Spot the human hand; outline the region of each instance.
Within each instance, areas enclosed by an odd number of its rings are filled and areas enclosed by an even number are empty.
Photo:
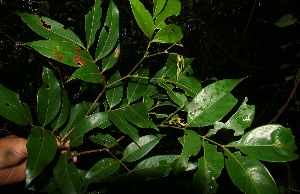
[[[18,137],[14,135],[10,135],[8,136],[0,139],[0,185],[2,185],[14,183],[19,182],[25,179],[26,177],[26,165],[27,151],[26,146],[27,140],[23,138]]]

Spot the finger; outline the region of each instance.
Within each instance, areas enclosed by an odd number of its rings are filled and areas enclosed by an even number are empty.
[[[0,170],[0,185],[4,185],[19,182],[25,180],[26,176],[26,165],[25,161],[18,166],[13,167],[9,168],[7,168]]]

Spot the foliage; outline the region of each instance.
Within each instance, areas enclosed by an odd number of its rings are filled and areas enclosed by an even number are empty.
[[[86,45],[71,29],[65,29],[63,25],[49,18],[25,13],[18,13],[22,20],[34,31],[46,39],[25,43],[43,55],[76,69],[65,84],[57,80],[54,70],[44,67],[42,74],[43,84],[37,94],[37,111],[31,110],[26,103],[20,103],[18,94],[0,85],[0,114],[7,119],[22,125],[31,125],[27,146],[28,151],[26,188],[42,192],[83,193],[94,189],[89,186],[96,182],[113,182],[127,176],[148,180],[169,176],[178,176],[189,172],[194,172],[193,185],[195,193],[216,193],[218,186],[216,180],[225,168],[234,184],[244,193],[278,193],[276,183],[266,167],[259,161],[276,162],[284,162],[297,159],[298,155],[294,153],[296,147],[291,130],[280,125],[265,125],[252,129],[248,129],[253,121],[255,109],[253,105],[247,105],[247,98],[238,105],[238,100],[230,93],[243,79],[227,79],[214,82],[202,88],[201,82],[192,76],[193,71],[190,65],[193,60],[172,51],[173,47],[182,46],[178,43],[183,37],[180,27],[174,24],[168,24],[166,18],[178,15],[181,9],[180,0],[154,0],[152,15],[139,0],[130,0],[132,11],[136,21],[144,34],[149,40],[146,51],[140,60],[127,75],[122,76],[116,65],[121,52],[118,40],[119,32],[119,12],[113,1],[109,3],[104,24],[100,19],[102,15],[101,0],[96,0],[94,6],[85,18]],[[87,83],[100,85],[102,89],[93,102],[83,101],[73,105],[68,98],[68,93],[63,86],[74,80],[80,80]],[[96,153],[101,157],[90,169],[81,169],[69,160],[75,156],[80,160],[90,157],[82,155]],[[166,56],[166,64],[153,74],[147,66],[147,59],[159,55]],[[229,142],[221,143],[215,136],[223,132],[234,131],[234,136]],[[170,44],[163,52],[152,53],[150,48],[161,44]],[[62,145],[69,143],[71,148],[68,148],[64,154],[57,153],[57,140]],[[179,142],[170,150],[161,149],[167,139]],[[52,166],[52,173],[44,180],[40,182],[39,177]],[[91,142],[97,145],[98,149],[92,149]],[[37,116],[37,121],[31,118]]]

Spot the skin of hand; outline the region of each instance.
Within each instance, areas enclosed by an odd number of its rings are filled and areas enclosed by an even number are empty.
[[[2,185],[14,183],[19,182],[25,179],[26,177],[26,165],[27,151],[26,146],[27,140],[23,138],[18,137],[14,135],[10,135],[8,136],[0,139],[0,185]]]
[[[18,182],[25,180],[26,176],[26,166],[27,150],[26,146],[27,140],[23,138],[18,137],[14,135],[10,135],[0,139],[0,185],[10,184]],[[56,136],[58,149],[62,155],[67,152],[66,151],[70,146],[70,139],[62,145],[59,140],[61,139]],[[71,162],[76,163],[78,158],[75,156],[71,160]],[[72,151],[72,155],[74,154]]]

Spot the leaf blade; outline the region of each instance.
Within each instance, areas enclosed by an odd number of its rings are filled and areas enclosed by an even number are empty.
[[[23,125],[31,125],[32,123],[32,116],[28,105],[25,103],[22,104],[19,99],[19,95],[13,91],[10,90],[5,87],[1,84],[0,85],[0,115],[13,122]]]

